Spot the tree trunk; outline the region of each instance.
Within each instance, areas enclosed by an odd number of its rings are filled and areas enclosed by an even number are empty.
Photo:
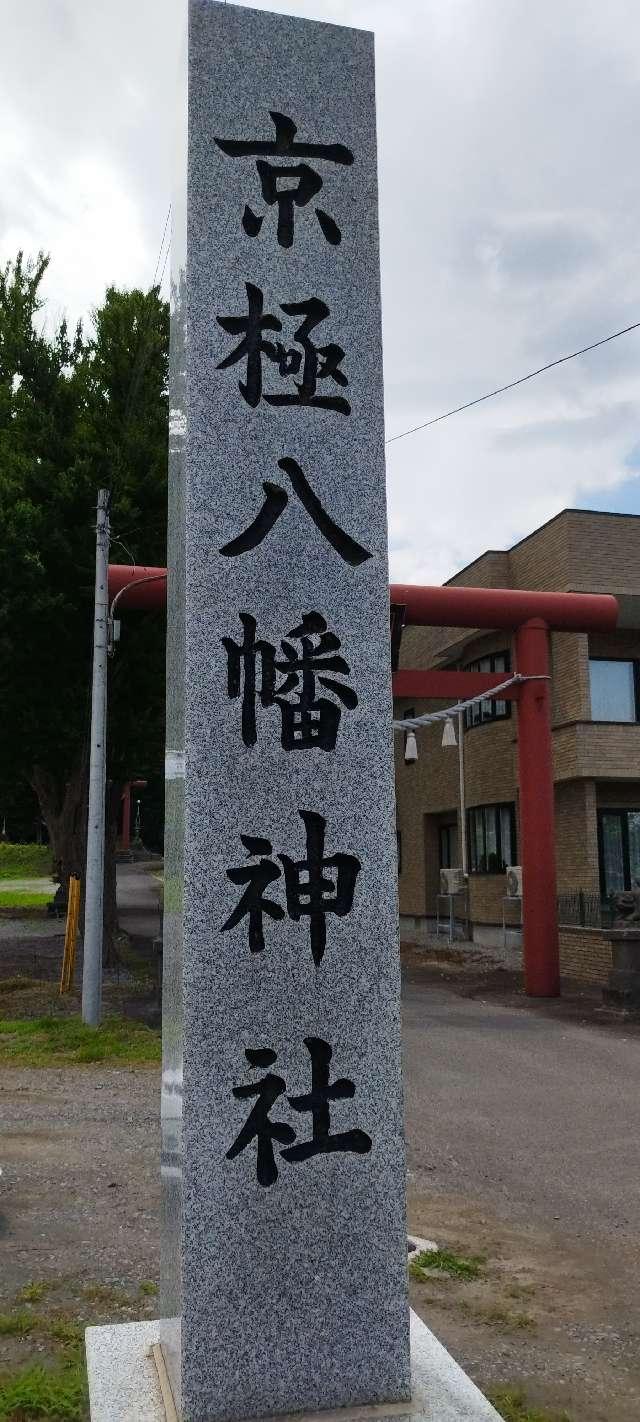
[[[86,850],[87,788],[86,761],[84,755],[74,767],[68,780],[63,786],[51,772],[39,766],[34,767],[29,781],[38,799],[41,812],[49,834],[53,865],[53,876],[67,889],[70,876],[75,875],[84,878]]]
[[[49,771],[37,766],[33,769],[30,782],[37,796],[42,816],[47,827],[51,844],[54,878],[59,881],[67,893],[69,878],[73,875],[81,878],[81,924],[84,920],[84,906],[88,805],[88,780],[86,756],[84,754],[63,786]],[[103,964],[112,968],[116,962],[115,937],[117,929],[116,884],[116,863],[115,858],[119,805],[123,786],[112,782],[106,788],[103,923]]]

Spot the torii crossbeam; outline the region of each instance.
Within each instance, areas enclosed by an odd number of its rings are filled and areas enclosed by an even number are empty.
[[[618,620],[618,603],[612,595],[485,588],[416,586],[396,584],[390,586],[394,695],[400,697],[459,700],[492,690],[504,680],[504,673],[491,674],[440,670],[398,669],[397,662],[403,626],[420,625],[510,630],[514,635],[516,672],[531,678],[501,692],[501,698],[515,701],[518,709],[518,754],[523,885],[523,946],[525,991],[532,996],[557,996],[560,989],[554,819],[554,794],[548,633],[555,630],[582,632],[614,630]],[[118,597],[118,609],[157,609],[165,606],[167,569],[113,564],[109,569],[109,606]]]

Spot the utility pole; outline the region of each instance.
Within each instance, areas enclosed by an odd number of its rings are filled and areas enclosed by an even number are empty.
[[[86,1024],[96,1026],[100,1024],[102,987],[105,812],[107,693],[108,619],[108,568],[110,535],[109,520],[109,491],[102,489],[98,493],[97,511],[92,693],[87,846],[85,885],[85,912],[82,1005],[82,1018]]]
[[[468,862],[466,820],[465,787],[464,752],[464,712],[458,712],[458,741],[459,763],[459,794],[460,816],[460,835],[461,865],[463,873],[467,876],[468,870]]]

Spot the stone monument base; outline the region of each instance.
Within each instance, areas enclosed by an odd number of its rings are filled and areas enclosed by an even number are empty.
[[[603,990],[603,999],[606,1004],[632,1010],[640,1009],[640,928],[635,924],[628,928],[612,929],[608,935],[611,943],[612,957],[612,968],[607,986]]]
[[[85,1331],[89,1382],[91,1422],[175,1422],[177,1416],[170,1400],[165,1407],[161,1379],[152,1349],[159,1346],[159,1320],[90,1328]],[[400,1422],[500,1422],[499,1415],[417,1315],[411,1311],[412,1402],[408,1403],[349,1408],[313,1414],[296,1415],[295,1422],[327,1422],[332,1418],[345,1422],[390,1422],[396,1419]]]

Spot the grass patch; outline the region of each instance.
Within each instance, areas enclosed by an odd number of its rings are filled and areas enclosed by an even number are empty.
[[[45,1282],[39,1282],[33,1281],[24,1286],[17,1295],[17,1301],[21,1303],[33,1303],[40,1302],[47,1292],[50,1286]]]
[[[27,1019],[0,1019],[0,1064],[11,1066],[47,1067],[68,1064],[108,1063],[113,1065],[156,1064],[161,1060],[161,1043],[160,1032],[131,1019],[110,1017],[98,1028],[86,1026],[79,1017],[57,1017],[50,1016]]]
[[[158,1295],[158,1285],[152,1281],[142,1281],[139,1287],[139,1292],[144,1296],[152,1297]]]
[[[53,899],[53,891],[42,892],[28,891],[4,890],[0,889],[0,909],[31,908],[43,908]]]
[[[88,1422],[88,1393],[85,1362],[84,1333],[86,1324],[127,1321],[132,1317],[148,1316],[152,1308],[139,1295],[156,1292],[155,1284],[145,1280],[128,1288],[105,1282],[62,1277],[56,1279],[27,1282],[16,1295],[16,1306],[7,1314],[0,1314],[0,1333],[19,1338],[24,1360],[10,1369],[0,1369],[0,1422],[35,1422],[38,1418],[52,1422]],[[38,1305],[51,1293],[64,1296],[64,1306],[50,1312]],[[35,1341],[44,1352],[43,1366],[31,1364],[28,1360]],[[26,1302],[32,1306],[28,1308],[20,1307]]]
[[[155,966],[148,958],[144,957],[133,948],[127,939],[118,943],[118,959],[121,966],[140,984],[148,984],[150,980],[155,983]]]
[[[80,1348],[83,1342],[84,1330],[75,1318],[66,1313],[43,1315],[31,1309],[14,1309],[9,1312],[0,1314],[0,1336],[26,1337],[34,1332],[66,1348]],[[39,1290],[40,1286],[27,1286],[27,1290],[22,1291],[22,1296],[27,1291]],[[37,1303],[42,1297],[42,1293],[38,1292],[33,1300]]]
[[[452,1278],[464,1280],[471,1280],[479,1278],[483,1272],[485,1261],[483,1256],[464,1257],[446,1249],[432,1251],[425,1250],[416,1255],[409,1263],[409,1272],[415,1279],[422,1280],[432,1271],[443,1273]]]
[[[19,878],[43,876],[49,877],[52,872],[52,856],[50,847],[46,845],[26,844],[12,844],[0,842],[0,881],[4,878]]]
[[[529,1406],[522,1390],[518,1388],[506,1387],[498,1387],[487,1391],[488,1398],[505,1422],[572,1422],[569,1416],[565,1411],[559,1412],[551,1412],[546,1409]]]
[[[506,1308],[497,1305],[486,1309],[477,1311],[477,1316],[487,1323],[491,1325],[512,1329],[518,1329],[522,1330],[536,1327],[534,1320],[530,1315],[513,1312]]]
[[[128,1294],[122,1289],[111,1285],[96,1283],[81,1287],[81,1291],[83,1298],[90,1302],[109,1306],[122,1307],[130,1302]]]
[[[28,977],[23,975],[14,975],[16,976],[5,978],[0,978],[0,994],[19,992],[30,990],[34,987],[34,979]]]
[[[82,1353],[79,1348],[75,1355],[67,1358],[55,1368],[49,1369],[35,1365],[9,1372],[0,1373],[0,1422],[29,1422],[33,1419],[48,1418],[52,1422],[85,1422],[88,1397],[86,1374]]]
[[[45,1320],[40,1320],[38,1325],[48,1338],[67,1348],[81,1348],[84,1341],[84,1327],[74,1320],[62,1315],[51,1317]]]
[[[0,1336],[15,1336],[22,1337],[32,1332],[37,1323],[37,1317],[29,1310],[14,1310],[8,1313],[0,1313]]]

